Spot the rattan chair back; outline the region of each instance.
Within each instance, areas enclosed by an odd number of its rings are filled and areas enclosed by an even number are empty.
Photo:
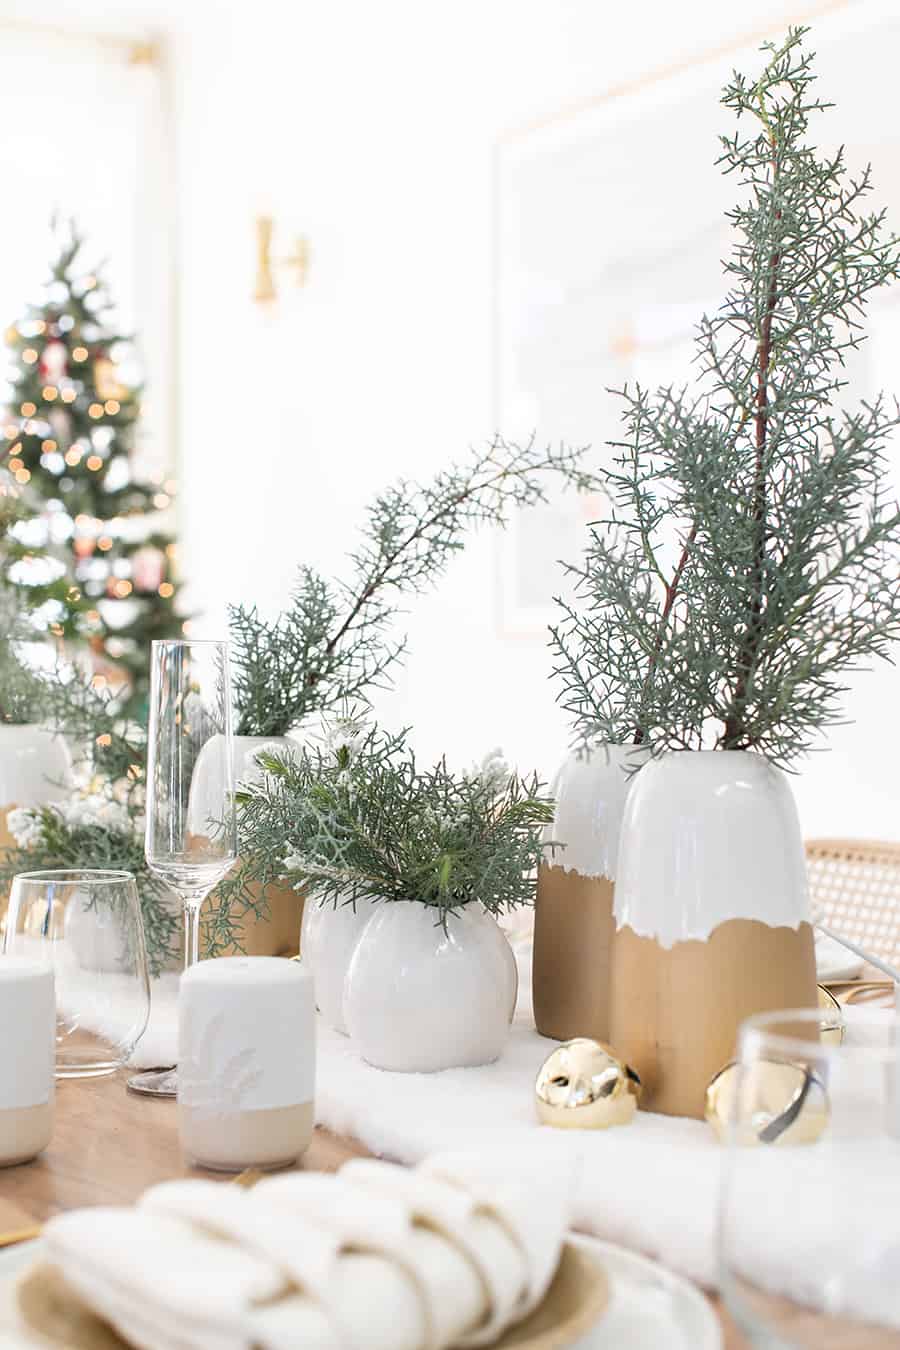
[[[844,839],[816,839],[805,842],[811,903],[815,917],[836,934],[846,938],[893,965],[900,965],[900,843]]]

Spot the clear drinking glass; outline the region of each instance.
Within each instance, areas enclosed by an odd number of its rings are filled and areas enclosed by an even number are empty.
[[[719,1233],[720,1276],[726,1304],[753,1346],[774,1350],[892,1350],[900,1349],[900,1039],[894,1010],[856,1010],[847,1020],[842,1044],[820,1042],[818,1010],[769,1013],[751,1019],[742,1027],[737,1065],[723,1083],[730,1104],[727,1153],[723,1173]]]
[[[128,1060],[147,1025],[150,1002],[148,972],[142,916],[134,875],[125,871],[77,869],[23,873],[13,878],[3,954],[27,956],[50,966],[54,973],[57,1013],[56,1075],[60,1078],[94,1077],[112,1073]],[[4,1028],[0,1034],[15,1035],[15,1028]]]
[[[202,901],[232,867],[238,855],[234,780],[229,645],[226,641],[165,640],[152,642],[145,851],[148,868],[182,898],[185,921],[185,968],[199,960],[199,920]],[[175,1096],[177,1082],[174,1071],[138,1075],[129,1082],[130,1089],[154,1095]]]

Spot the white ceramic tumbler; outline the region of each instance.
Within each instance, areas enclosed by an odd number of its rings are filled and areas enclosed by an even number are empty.
[[[31,1160],[46,1147],[51,1138],[54,1114],[56,1013],[53,972],[48,966],[22,957],[9,955],[0,957],[0,1117],[0,1166],[9,1166]]]
[[[193,1164],[220,1171],[239,1171],[249,1167],[271,1169],[291,1165],[308,1148],[314,1123],[315,1013],[312,977],[299,962],[273,957],[229,957],[200,962],[183,973],[179,997],[178,1103],[181,1146]]]

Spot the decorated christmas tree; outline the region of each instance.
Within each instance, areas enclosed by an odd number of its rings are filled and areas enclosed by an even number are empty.
[[[173,484],[144,481],[135,475],[132,459],[140,410],[140,389],[122,380],[118,362],[131,356],[131,339],[117,331],[112,320],[112,304],[99,277],[82,262],[83,241],[73,225],[60,233],[60,245],[42,303],[34,306],[5,334],[13,357],[10,399],[3,426],[2,463],[19,487],[26,512],[5,534],[0,559],[6,579],[28,591],[26,602],[52,636],[85,644],[93,670],[113,687],[131,688],[127,700],[132,711],[141,705],[146,687],[150,639],[180,635],[178,584],[174,574],[175,546],[164,515],[172,502]],[[29,555],[41,559],[40,576],[28,576]]]

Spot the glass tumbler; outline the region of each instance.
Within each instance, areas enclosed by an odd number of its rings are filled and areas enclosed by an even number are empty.
[[[896,1011],[853,1009],[841,1044],[820,1039],[818,1010],[774,1012],[752,1018],[742,1026],[737,1063],[717,1079],[720,1111],[728,1117],[719,1224],[719,1262],[722,1291],[730,1312],[753,1346],[780,1350],[900,1350],[900,1041]]]
[[[110,1074],[127,1062],[147,1025],[151,999],[142,915],[134,876],[126,871],[77,869],[40,871],[20,874],[12,882],[3,954],[26,956],[50,966],[54,973],[57,1006],[56,1073],[57,1078],[95,1077]]]

